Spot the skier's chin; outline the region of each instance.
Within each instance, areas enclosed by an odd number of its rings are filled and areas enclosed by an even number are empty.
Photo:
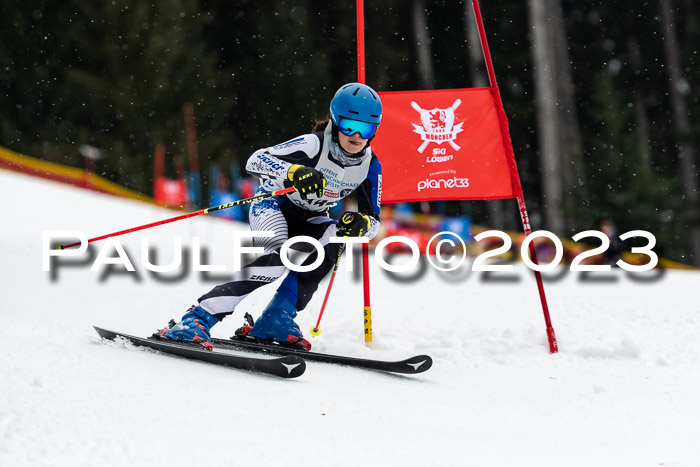
[[[360,151],[354,153],[350,153],[344,150],[343,151],[344,153],[346,157],[347,157],[354,160],[358,160],[362,158],[363,152],[362,150],[358,150]]]

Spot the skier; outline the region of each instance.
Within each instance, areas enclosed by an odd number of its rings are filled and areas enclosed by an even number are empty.
[[[373,88],[359,83],[347,83],[336,92],[330,103],[330,119],[316,125],[315,131],[274,146],[258,150],[247,160],[246,171],[262,180],[257,194],[268,193],[294,185],[296,192],[253,202],[249,209],[250,227],[256,231],[274,231],[274,237],[254,238],[253,245],[264,248],[264,253],[242,269],[240,279],[216,287],[198,299],[198,304],[191,307],[175,327],[159,331],[162,337],[174,340],[197,343],[211,351],[210,328],[225,317],[233,313],[240,302],[256,289],[281,277],[286,270],[280,258],[280,248],[287,239],[301,235],[313,237],[323,245],[325,257],[321,265],[312,271],[298,272],[290,270],[277,289],[276,293],[254,325],[241,327],[235,334],[286,344],[308,350],[312,348],[294,321],[298,311],[304,309],[317,289],[320,282],[334,266],[341,244],[328,242],[331,235],[374,238],[379,226],[381,179],[381,164],[369,146],[381,121],[382,103]],[[353,192],[357,195],[358,212],[344,212],[336,222],[328,216],[328,209]],[[312,264],[319,256],[314,250],[302,264]]]

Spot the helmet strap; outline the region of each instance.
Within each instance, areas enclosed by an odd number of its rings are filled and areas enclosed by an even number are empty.
[[[333,141],[337,144],[339,144],[339,128],[336,124],[331,121],[332,129],[331,133]]]

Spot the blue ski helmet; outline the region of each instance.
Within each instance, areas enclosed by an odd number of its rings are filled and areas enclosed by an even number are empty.
[[[349,83],[342,86],[335,94],[331,101],[330,108],[331,119],[334,125],[339,126],[340,120],[344,118],[380,125],[382,112],[382,106],[380,98],[372,88],[364,84],[358,83]]]

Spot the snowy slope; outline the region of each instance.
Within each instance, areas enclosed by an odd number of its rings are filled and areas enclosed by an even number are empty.
[[[140,264],[141,238],[146,235],[159,253],[157,263],[165,264],[173,257],[173,238],[179,235],[188,246],[196,236],[210,251],[208,263],[231,264],[231,232],[244,226],[202,216],[120,238],[138,273],[105,274],[86,265],[59,269],[56,280],[42,270],[42,231],[80,230],[90,237],[178,215],[170,211],[0,171],[3,224],[0,234],[2,269],[0,312],[3,319],[0,366],[0,466],[231,465],[387,466],[391,465],[700,466],[700,404],[699,273],[670,271],[657,280],[640,281],[621,271],[605,275],[609,280],[587,281],[569,272],[545,285],[560,346],[559,355],[549,355],[535,283],[530,272],[518,266],[510,281],[494,281],[467,270],[447,278],[430,269],[421,279],[402,284],[372,265],[373,350],[362,343],[362,285],[341,267],[322,326],[323,334],[312,341],[316,350],[388,359],[426,352],[436,361],[431,371],[412,378],[309,362],[306,374],[295,380],[283,380],[172,358],[99,341],[91,326],[95,324],[144,336],[176,317],[217,282],[185,269],[185,278],[167,283],[150,275]],[[274,290],[269,287],[255,293],[243,307],[257,317]],[[314,324],[323,296],[321,291],[298,319],[303,331]],[[242,310],[213,329],[214,336],[227,337],[242,323]]]

